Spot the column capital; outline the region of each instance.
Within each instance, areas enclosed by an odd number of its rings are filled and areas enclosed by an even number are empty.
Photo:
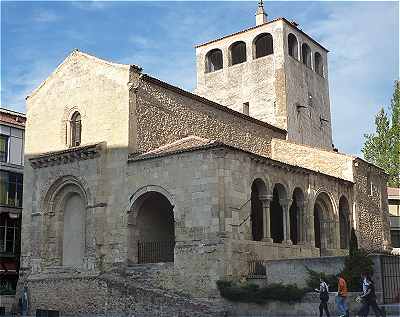
[[[258,198],[260,199],[260,201],[264,202],[269,201],[269,202],[273,200],[273,196],[272,195],[264,194],[260,194]]]
[[[279,202],[281,206],[288,206],[292,203],[293,199],[283,198],[285,199],[279,199]]]

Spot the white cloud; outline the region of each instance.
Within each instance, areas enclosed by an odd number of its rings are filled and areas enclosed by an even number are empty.
[[[37,23],[51,23],[56,21],[60,19],[60,17],[53,12],[48,10],[44,10],[37,12],[33,17],[33,21]]]

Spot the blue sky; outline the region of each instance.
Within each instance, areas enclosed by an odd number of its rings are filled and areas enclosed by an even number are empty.
[[[145,72],[190,91],[194,89],[196,82],[194,45],[255,25],[257,1],[239,2],[132,2],[104,2],[100,1],[76,2],[47,1],[43,2],[1,1],[1,103],[2,107],[24,112],[26,95],[41,83],[74,48],[116,62],[140,65]],[[329,77],[334,144],[343,152],[360,155],[365,133],[374,131],[374,116],[380,107],[389,105],[393,90],[393,81],[399,77],[399,2],[320,2],[264,1],[269,18],[284,17],[297,21],[303,30],[329,49]]]

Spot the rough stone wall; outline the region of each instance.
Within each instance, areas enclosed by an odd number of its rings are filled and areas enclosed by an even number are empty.
[[[283,40],[285,56],[285,66],[284,64],[286,87],[286,101],[288,140],[294,141],[301,144],[307,144],[328,149],[332,149],[332,133],[329,94],[328,73],[327,52],[306,37],[291,25],[285,23],[283,32],[285,40]],[[290,32],[298,38],[299,55],[299,61],[288,55],[288,44],[287,37]],[[311,50],[311,60],[312,68],[308,67],[301,62],[301,47],[303,43],[308,44]],[[314,52],[318,52],[322,55],[324,70],[324,77],[320,76],[314,69]],[[308,98],[311,94],[312,99]]]
[[[280,21],[263,25],[254,29],[239,34],[235,36],[228,37],[200,47],[196,48],[197,70],[197,84],[196,93],[209,99],[222,104],[237,111],[243,112],[243,103],[249,102],[249,115],[258,119],[280,127],[286,130],[285,100],[283,95],[279,94],[278,88],[283,89],[284,78],[279,75],[283,73],[283,56],[282,33],[283,23]],[[260,58],[255,58],[253,46],[254,39],[261,33],[270,33],[273,37],[273,44],[274,54],[265,56]],[[242,41],[246,43],[247,62],[229,66],[229,48],[235,41]],[[206,73],[206,54],[214,48],[222,49],[223,55],[223,69],[214,72]]]
[[[224,219],[225,223],[224,229],[229,240],[225,241],[227,263],[226,274],[236,276],[247,274],[249,260],[267,260],[319,256],[319,250],[315,248],[314,227],[314,207],[316,196],[322,192],[329,194],[332,213],[327,215],[329,219],[331,233],[327,233],[327,237],[331,242],[331,249],[322,251],[326,255],[344,255],[346,250],[340,250],[339,239],[339,199],[343,195],[348,199],[350,211],[352,214],[353,190],[353,184],[333,177],[326,176],[295,167],[290,167],[279,162],[260,159],[247,154],[236,151],[229,151],[225,154],[224,169],[224,181],[225,185],[224,196]],[[294,188],[300,188],[304,195],[305,224],[304,233],[306,240],[304,244],[294,245],[289,245],[278,243],[252,241],[250,216],[251,210],[250,200],[251,196],[251,186],[255,179],[260,179],[265,182],[267,195],[272,195],[275,184],[280,184],[284,186],[290,206]]]
[[[296,166],[300,166],[306,168],[336,177],[350,181],[353,181],[353,157],[335,152],[321,149],[283,140],[276,139],[272,139],[271,144],[271,158]]]
[[[150,82],[142,81],[137,92],[136,110],[137,124],[137,152],[147,151],[190,135],[217,140],[256,153],[268,156],[271,138],[285,138],[285,134],[262,124],[259,124],[200,102]]]
[[[327,62],[327,52],[295,27],[284,20],[278,20],[200,46],[196,48],[197,68],[197,84],[196,93],[236,110],[242,112],[244,103],[249,101],[250,116],[275,125],[288,131],[288,140],[330,149],[332,141]],[[253,45],[254,39],[261,33],[269,33],[273,36],[274,46],[274,54],[255,59]],[[229,48],[235,41],[242,41],[246,43],[247,55],[247,61],[238,65],[229,66]],[[217,48],[223,51],[223,68],[210,73],[206,73],[206,56],[209,51]],[[288,44],[287,37],[289,33],[293,33],[298,39],[298,60],[288,55]],[[306,67],[301,61],[301,47],[302,43],[307,43],[311,49],[312,57],[312,68]],[[314,71],[314,52],[320,53],[323,59],[324,77]]]
[[[390,236],[389,217],[387,195],[387,175],[379,168],[360,159],[354,160],[355,197],[357,232],[359,237],[359,242],[360,246],[368,250],[382,250],[387,248],[390,244]]]

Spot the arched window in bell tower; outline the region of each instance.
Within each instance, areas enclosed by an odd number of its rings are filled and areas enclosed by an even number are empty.
[[[322,57],[320,53],[316,52],[314,56],[314,68],[315,72],[322,76],[324,76],[323,71],[323,62]]]
[[[244,42],[240,41],[241,42],[236,42],[232,44],[229,50],[230,54],[230,64],[233,65],[234,65],[245,62],[246,60],[246,45]]]
[[[71,118],[70,124],[71,140],[71,145],[72,147],[79,146],[81,143],[81,116],[79,112],[75,112]]]
[[[296,36],[293,34],[291,32],[288,36],[288,51],[289,55],[296,59],[298,59],[298,42]]]
[[[302,46],[302,60],[303,64],[310,68],[311,68],[311,50],[309,46],[305,43],[303,43]]]
[[[273,39],[271,34],[267,33],[264,33],[257,36],[254,41],[253,50],[254,58],[258,58],[272,54],[273,54]]]
[[[222,51],[219,49],[214,49],[210,51],[209,51],[206,56],[206,73],[211,72],[213,72],[219,70],[223,68],[223,58]]]

